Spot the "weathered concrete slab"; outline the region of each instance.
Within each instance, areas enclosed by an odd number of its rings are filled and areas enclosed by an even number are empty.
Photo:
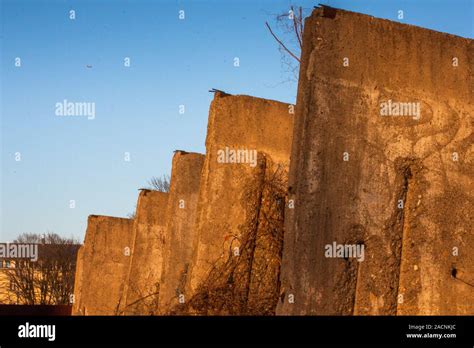
[[[130,258],[125,250],[131,245],[133,220],[128,219],[104,216],[89,215],[88,224],[84,244],[78,256],[78,280],[75,285],[75,301],[73,314],[80,315],[117,315],[121,306],[126,278],[129,266]]]
[[[76,270],[75,274],[73,299],[72,314],[80,314],[79,305],[81,301],[81,297],[83,277],[84,257],[84,244],[78,250],[76,262]]]
[[[472,225],[473,207],[473,138],[472,58],[474,54],[472,40],[345,11],[320,7],[306,20],[289,181],[291,199],[295,199],[295,209],[287,209],[282,274],[282,300],[277,309],[278,314],[381,314],[474,314],[474,295],[472,279],[474,264]],[[354,258],[326,257],[326,247],[332,243],[365,246],[364,260],[359,262]],[[395,104],[401,107],[413,106],[412,110],[406,109],[405,116],[397,116]],[[390,115],[384,115],[390,102]]]
[[[196,211],[199,192],[199,186],[204,159],[204,155],[196,153],[190,153],[182,151],[176,151],[173,159],[168,206],[166,238],[163,253],[164,259],[161,278],[161,284],[159,297],[160,301],[160,309],[164,314],[171,308],[183,302],[188,296],[185,289],[189,274],[190,267],[193,260],[193,249],[197,236],[195,228]]]
[[[292,109],[288,104],[246,96],[232,96],[217,92],[210,108],[206,148],[206,156],[201,178],[196,224],[198,238],[195,244],[195,252],[190,285],[192,292],[208,280],[211,272],[220,273],[232,257],[240,257],[239,265],[229,265],[234,268],[240,268],[241,279],[232,279],[232,283],[246,292],[251,281],[255,244],[255,233],[257,233],[263,186],[268,166],[275,170],[278,166],[284,169],[288,167],[291,142],[293,120]],[[239,249],[247,249],[241,256]],[[248,301],[246,293],[244,303]],[[235,277],[234,272],[229,277]]]
[[[166,226],[168,197],[168,193],[148,190],[142,190],[139,195],[133,227],[133,244],[131,247],[131,261],[127,278],[127,284],[125,304],[122,308],[121,312],[126,315],[149,315],[159,313],[159,298],[161,274],[163,263],[163,249],[166,237]]]

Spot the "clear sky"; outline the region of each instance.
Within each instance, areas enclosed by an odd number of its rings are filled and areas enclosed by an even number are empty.
[[[289,102],[296,100],[296,82],[288,82],[277,46],[263,24],[289,9],[289,5],[302,6],[309,12],[318,2],[337,7],[473,38],[473,0],[323,1],[254,0],[136,1],[87,0],[77,1],[1,0],[1,160],[0,241],[10,241],[23,232],[55,232],[62,235],[83,238],[89,213],[124,217],[134,210],[139,188],[145,186],[151,177],[170,173],[173,151],[177,149],[204,153],[204,148],[209,104],[213,96],[207,90],[217,88],[235,94],[244,94]],[[95,118],[55,116],[55,104],[64,100],[95,103]],[[397,19],[398,10],[404,10],[404,20]],[[130,67],[124,67],[124,57],[130,57]],[[185,11],[185,20],[178,19],[180,9]],[[69,19],[69,10],[75,10],[75,20]],[[240,67],[234,67],[234,57],[239,57]],[[185,105],[185,114],[179,114],[179,105]],[[21,67],[15,67],[16,57],[21,58]],[[126,152],[130,153],[130,162],[124,161]],[[71,200],[75,200],[75,208],[70,208]]]

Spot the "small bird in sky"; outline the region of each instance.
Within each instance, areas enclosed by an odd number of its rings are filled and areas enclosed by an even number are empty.
[[[86,65],[86,68],[92,68],[92,65]]]

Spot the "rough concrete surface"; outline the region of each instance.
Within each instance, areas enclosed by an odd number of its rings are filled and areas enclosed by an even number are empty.
[[[206,280],[212,270],[218,269],[231,257],[237,254],[247,229],[254,225],[258,219],[258,209],[261,196],[261,182],[265,175],[265,168],[260,165],[264,162],[270,161],[274,167],[288,168],[292,132],[293,118],[289,104],[246,96],[233,96],[217,92],[210,108],[206,148],[206,154],[201,179],[196,222],[197,239],[194,247],[195,252],[190,285],[193,292]],[[232,159],[223,163],[221,155],[226,150],[240,150],[252,152],[252,159],[244,163],[230,163]],[[250,268],[252,259],[245,261]],[[252,258],[253,252],[244,257]],[[257,156],[261,161],[257,165]]]
[[[78,255],[79,281],[75,285],[75,302],[72,314],[79,315],[117,315],[121,306],[130,258],[126,253],[126,249],[131,243],[133,221],[128,219],[103,216],[89,215],[88,223],[84,245]]]
[[[126,282],[126,296],[121,312],[127,315],[149,315],[159,313],[159,296],[161,281],[161,272],[163,265],[163,249],[166,237],[166,228],[168,197],[168,193],[149,190],[141,190],[138,200],[133,228],[133,244],[131,247],[131,259]]]
[[[172,307],[184,301],[189,297],[185,290],[189,271],[193,256],[193,249],[197,235],[194,226],[201,174],[204,161],[204,155],[196,153],[190,153],[182,151],[176,151],[173,157],[166,228],[166,238],[163,253],[164,260],[162,270],[159,299],[161,312],[165,313]]]
[[[474,314],[474,275],[473,198],[473,123],[472,73],[473,41],[468,39],[354,13],[328,8],[318,8],[306,19],[289,178],[289,197],[295,200],[295,209],[286,209],[281,298],[277,314],[372,315],[419,314]],[[354,258],[330,258],[325,256],[325,246],[332,243],[365,245],[364,261],[359,262]],[[420,116],[382,116],[382,106],[389,101],[420,104]],[[459,66],[453,66],[454,58],[458,58]]]

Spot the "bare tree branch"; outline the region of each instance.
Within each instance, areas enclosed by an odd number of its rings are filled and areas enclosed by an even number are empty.
[[[303,21],[302,7],[299,7],[299,20],[300,30],[299,30],[301,38],[302,38],[303,34],[303,23],[304,19]],[[302,48],[302,42],[301,44],[301,50]]]
[[[295,15],[293,6],[291,6],[291,10],[293,14],[293,21],[294,31],[298,41],[301,50],[302,46],[302,41],[300,36],[298,24],[298,16]],[[301,6],[300,8],[300,14],[301,12]],[[301,17],[299,17],[300,18],[299,20],[301,21]]]
[[[282,41],[275,35],[270,26],[268,23],[269,22],[265,22],[266,25],[271,34],[274,38],[285,51],[296,60],[300,63],[300,59],[292,52],[288,49]]]
[[[163,177],[152,177],[149,182],[150,188],[161,192],[169,192],[170,188],[170,177],[166,175],[161,176]]]

